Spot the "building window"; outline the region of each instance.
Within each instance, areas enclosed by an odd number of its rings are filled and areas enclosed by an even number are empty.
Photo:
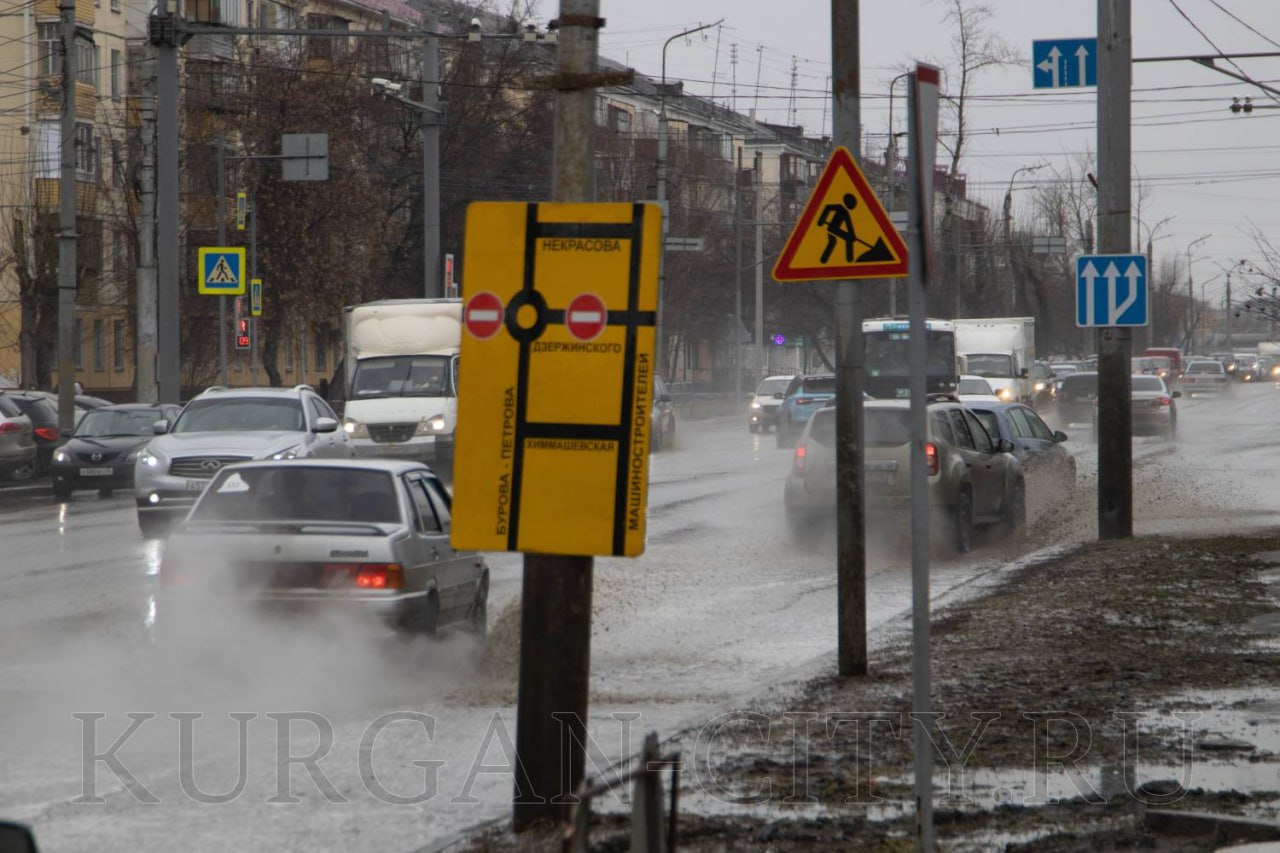
[[[56,22],[38,24],[39,54],[39,72],[42,77],[56,76],[60,71],[60,57],[61,51],[60,24]]]
[[[103,319],[94,319],[93,324],[93,368],[95,372],[102,372],[105,368],[105,325]]]
[[[125,324],[123,320],[113,320],[113,367],[116,372],[123,372],[125,368]]]
[[[120,0],[110,0],[110,10],[113,12],[121,12],[121,7]]]
[[[313,366],[314,370],[322,372],[327,370],[327,353],[328,331],[322,328],[317,328],[314,333],[314,362]]]
[[[122,57],[121,51],[114,49],[110,53],[111,58],[110,69],[110,93],[113,100],[119,100],[121,96],[121,89],[120,85],[121,81]],[[113,0],[113,2],[118,2],[118,0]]]
[[[118,140],[111,140],[111,146],[112,176],[111,181],[113,186],[117,188],[123,187],[124,183],[124,167],[122,158],[121,145]]]
[[[83,370],[83,352],[82,354],[83,322],[80,318],[75,319],[74,344],[74,366],[77,371]]]
[[[77,180],[92,181],[96,178],[97,172],[98,155],[95,135],[93,131],[93,126],[89,124],[78,123],[76,127],[75,145]]]
[[[77,81],[92,85],[96,88],[98,79],[98,47],[86,39],[76,39],[76,60],[77,64],[76,73]]]

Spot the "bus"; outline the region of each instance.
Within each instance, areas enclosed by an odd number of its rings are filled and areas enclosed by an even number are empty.
[[[907,398],[910,394],[909,350],[910,324],[904,317],[869,319],[863,322],[865,379],[864,389],[872,397],[884,399]],[[956,394],[959,372],[955,341],[955,325],[949,320],[928,319],[925,324],[927,339],[926,389],[928,393]]]

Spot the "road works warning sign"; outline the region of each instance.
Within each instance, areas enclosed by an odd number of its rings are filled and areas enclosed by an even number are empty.
[[[642,554],[644,546],[662,210],[656,204],[483,203],[468,207],[463,266],[471,295],[464,304],[455,461],[452,542],[457,549],[536,552],[583,556]]]
[[[838,147],[833,153],[774,268],[773,277],[779,282],[795,281],[905,277],[908,273],[908,257],[905,245],[886,212],[846,148]]]

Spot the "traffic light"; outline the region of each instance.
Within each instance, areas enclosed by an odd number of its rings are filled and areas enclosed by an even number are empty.
[[[247,350],[251,348],[251,343],[248,319],[245,314],[243,297],[237,296],[234,302],[234,326],[235,350]]]

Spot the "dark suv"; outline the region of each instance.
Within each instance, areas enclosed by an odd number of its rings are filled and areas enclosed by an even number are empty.
[[[30,419],[36,448],[36,455],[34,467],[24,467],[14,471],[14,479],[29,479],[49,470],[53,454],[59,443],[59,418],[57,409],[47,396],[39,392],[31,392],[6,390],[0,393]]]
[[[928,433],[925,448],[928,493],[934,531],[934,541],[956,552],[970,551],[974,527],[1001,524],[1011,534],[1021,533],[1026,519],[1025,476],[1009,439],[992,439],[980,420],[953,396],[931,396],[927,411]],[[911,433],[909,400],[872,400],[864,403],[864,470],[867,514],[902,514],[910,510]],[[836,495],[835,408],[828,405],[813,415],[795,449],[792,469],[784,486],[784,504],[789,527],[794,538],[803,538],[815,523],[834,518]]]
[[[1098,376],[1096,372],[1078,372],[1066,376],[1055,386],[1054,405],[1054,416],[1060,425],[1067,426],[1073,423],[1088,423],[1092,421],[1095,401],[1097,396]]]

